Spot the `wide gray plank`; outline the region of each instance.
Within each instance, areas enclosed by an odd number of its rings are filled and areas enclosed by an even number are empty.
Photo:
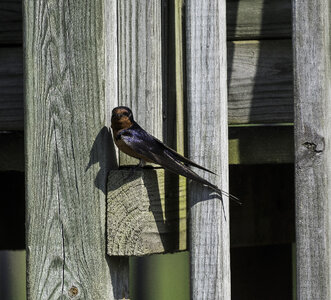
[[[188,148],[189,158],[218,174],[220,176],[198,172],[205,178],[226,191],[228,190],[228,135],[226,69],[226,46],[225,1],[207,1],[191,0],[186,2],[186,52],[187,62],[186,66],[187,82],[187,106]],[[191,282],[191,299],[231,299],[230,276],[230,254],[228,198],[223,197],[224,208],[220,196],[214,195],[210,189],[192,181],[189,185],[190,213],[190,230]]]
[[[119,104],[130,107],[133,111],[135,120],[152,134],[162,140],[163,134],[163,121],[162,76],[161,17],[161,2],[154,0],[143,1],[125,0],[120,0],[118,4],[118,12],[119,16],[118,29],[118,98]],[[135,161],[123,153],[120,153],[120,165],[136,163]]]
[[[105,101],[104,80],[105,76],[104,9],[102,0],[65,2],[40,0],[34,1],[25,1],[25,46],[26,144],[26,201],[27,299],[112,299],[128,298],[128,269],[127,258],[109,258],[106,254],[106,178],[109,167],[109,161],[117,159],[111,156],[109,149],[110,137],[107,130],[103,129],[105,122]],[[111,26],[116,29],[116,23]]]
[[[291,0],[226,0],[227,10],[227,36],[228,40],[238,40],[274,38],[274,39],[281,38],[291,38]]]
[[[228,80],[229,92],[228,116],[230,124],[257,123],[272,123],[293,122],[293,93],[292,84],[293,80],[292,69],[292,55],[291,40],[270,40],[266,41],[228,42]]]
[[[296,226],[297,248],[297,299],[330,299],[331,295],[331,208],[330,204],[331,190],[331,149],[330,145],[331,139],[331,107],[330,103],[331,95],[331,67],[330,60],[331,54],[330,31],[330,1],[326,0],[315,1],[311,0],[293,0],[294,12],[293,26],[294,30],[294,67],[295,125],[295,167],[296,189]]]

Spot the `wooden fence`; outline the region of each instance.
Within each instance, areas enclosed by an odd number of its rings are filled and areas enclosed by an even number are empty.
[[[129,245],[125,240],[107,247],[107,225],[109,240],[116,241],[109,226],[122,221],[120,213],[110,217],[109,207],[114,204],[114,193],[122,187],[116,181],[123,172],[116,169],[135,162],[116,150],[108,131],[111,109],[119,104],[131,107],[139,124],[172,147],[220,175],[216,177],[201,173],[207,179],[241,198],[244,206],[229,206],[228,199],[224,197],[225,217],[222,211],[220,199],[213,198],[206,188],[159,170],[148,177],[146,170],[139,180],[144,188],[148,181],[156,191],[155,205],[147,206],[146,219],[141,220],[150,230],[140,244],[147,253],[190,250],[191,278],[191,299],[244,299],[243,295],[257,299],[267,299],[266,294],[280,299],[330,299],[329,172],[329,67],[329,5],[327,1],[252,0],[184,1],[123,1],[24,1],[22,13],[20,1],[2,0],[0,5],[0,172],[4,189],[13,198],[22,199],[23,181],[16,191],[7,189],[10,176],[8,171],[26,172],[26,215],[27,299],[129,299],[129,256],[109,256],[116,247]],[[17,207],[4,210],[1,249],[19,249],[24,247],[22,211],[25,203],[17,200]],[[138,249],[137,240],[128,249]],[[146,203],[153,200],[147,190]],[[159,248],[150,249],[157,239]],[[25,164],[23,150],[23,139],[25,139]],[[25,105],[23,110],[23,81]],[[296,194],[294,211],[294,185]]]

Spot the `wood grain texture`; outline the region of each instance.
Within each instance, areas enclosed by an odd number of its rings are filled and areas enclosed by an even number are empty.
[[[22,1],[18,0],[0,0],[0,45],[7,44],[7,45],[20,44],[22,43]]]
[[[255,123],[270,123],[293,122],[292,59],[291,40],[277,40],[275,41],[252,41],[228,43],[228,52],[229,124]],[[162,85],[160,77],[161,68],[156,63],[154,71],[138,73],[138,70],[133,71],[139,77],[134,81],[130,70],[120,68],[123,85],[120,88],[120,103],[134,107],[135,116],[142,126],[162,138],[162,124],[164,120],[162,112],[162,96],[159,90]],[[9,49],[11,50],[0,50],[3,55],[0,59],[2,66],[0,70],[0,95],[0,125],[2,129],[23,129],[22,70],[22,55],[21,50]],[[112,78],[117,72],[117,64],[108,75],[106,95],[108,99],[117,99],[117,85]],[[155,98],[144,97],[143,93],[144,87],[132,86],[131,81],[142,85],[146,84],[153,91]],[[117,55],[116,40],[112,39],[108,46],[113,55]],[[126,49],[120,55],[122,63],[128,59],[133,60]],[[176,78],[176,89],[181,87],[180,78]],[[110,59],[108,64],[114,64],[114,59]],[[126,40],[125,45],[131,43],[130,40]],[[107,112],[114,107],[107,107]],[[137,98],[138,90],[141,95]],[[128,90],[124,89],[128,83]],[[154,112],[154,107],[159,113]],[[158,122],[158,125],[150,125]],[[125,163],[133,163],[133,160]],[[131,60],[128,64],[133,65]],[[159,69],[156,71],[157,65]]]
[[[5,48],[0,48],[0,130],[23,130],[24,126],[23,97],[23,56],[22,49],[18,47],[7,47]]]
[[[122,299],[128,297],[128,276],[127,259],[108,258],[106,254],[106,183],[108,150],[105,146],[109,141],[109,134],[102,129],[105,123],[105,106],[104,83],[105,74],[104,13],[103,1],[96,0],[87,2],[77,1],[71,2],[38,0],[40,1],[24,1],[25,51],[26,138],[26,199],[27,299],[79,299]]]
[[[229,124],[258,123],[271,123],[292,122],[293,120],[292,55],[292,51],[291,40],[269,40],[267,41],[249,41],[228,43],[227,53],[228,55],[228,87],[229,91],[228,107],[228,111]]]
[[[228,138],[226,68],[226,37],[225,14],[225,1],[203,1],[191,0],[186,2],[186,50],[187,98],[188,142],[189,158],[220,175],[218,176],[204,173],[203,177],[217,185],[223,190],[228,191]],[[190,244],[191,266],[191,299],[231,299],[230,276],[230,255],[228,199],[223,197],[225,216],[222,207],[222,199],[211,192],[211,190],[196,183],[189,183],[190,211]]]
[[[186,248],[179,249],[178,247],[181,243],[174,244],[172,239],[176,239],[178,234],[178,226],[175,231],[171,223],[179,224],[178,215],[178,203],[174,202],[172,206],[165,206],[165,194],[164,169],[150,170],[146,169],[144,170],[135,170],[134,173],[130,170],[114,170],[109,173],[108,182],[107,211],[107,251],[109,255],[132,256],[139,256],[157,253],[163,253],[174,252],[180,250],[185,250]],[[186,234],[186,230],[180,234],[184,237]],[[185,189],[187,185],[183,185],[180,189]],[[186,221],[185,215],[183,221]],[[170,203],[172,199],[168,199]]]
[[[135,120],[145,129],[155,136],[162,140],[163,134],[163,128],[162,75],[162,63],[161,59],[162,55],[161,40],[161,2],[154,0],[143,1],[125,0],[118,1],[118,68],[119,84],[118,88],[119,98],[119,104],[127,106],[131,108],[133,112]],[[120,159],[120,165],[131,164],[136,164],[136,160],[129,157],[121,152]]]
[[[291,0],[227,0],[227,36],[229,40],[275,38],[291,38]],[[0,44],[18,44],[22,43],[22,28],[21,5],[21,1],[15,0],[0,0]]]
[[[184,156],[185,125],[184,116],[184,91],[183,84],[184,80],[183,69],[183,45],[182,18],[183,2],[179,0],[167,1],[163,2],[162,13],[162,24],[163,28],[162,41],[162,50],[163,96],[163,140],[167,145]],[[175,248],[183,249],[187,249],[186,232],[187,225],[186,214],[186,189],[182,189],[181,186],[186,186],[185,177],[179,176],[167,171],[165,173],[165,181],[166,185],[165,194],[166,199],[172,199],[168,202],[171,207],[178,204],[178,217],[179,223],[174,225],[174,231],[179,227],[179,235],[177,241],[175,237],[173,242],[179,245]]]
[[[185,146],[184,142],[186,137],[185,132],[185,112],[184,89],[184,73],[183,44],[183,0],[175,0],[174,10],[175,24],[175,50],[176,80],[176,151],[185,157]],[[179,232],[185,232],[186,235],[180,234],[179,239],[179,248],[182,249],[187,248],[187,200],[187,188],[183,189],[180,189],[178,194],[179,204]],[[183,186],[187,186],[185,177],[179,175],[179,187]]]
[[[227,12],[227,36],[228,40],[235,40],[260,39],[271,38],[275,39],[280,38],[291,38],[292,29],[291,24],[291,0],[226,0]]]
[[[331,107],[330,103],[331,93],[331,70],[330,59],[331,53],[330,30],[330,1],[309,1],[293,0],[294,62],[295,128],[296,204],[297,266],[297,299],[331,299],[331,259],[330,255],[331,243],[330,219],[331,213],[330,209],[331,177]]]
[[[111,126],[111,113],[113,108],[117,106],[119,102],[118,95],[118,32],[118,20],[117,1],[107,1],[104,3],[105,7],[104,11],[105,15],[104,19],[105,33],[105,65],[106,63],[105,72],[105,103],[106,101],[105,114],[106,126],[109,127]]]

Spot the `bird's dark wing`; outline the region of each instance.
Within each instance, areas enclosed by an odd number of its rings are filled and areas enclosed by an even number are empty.
[[[206,180],[202,178],[189,168],[178,160],[176,158],[165,146],[163,143],[161,143],[156,139],[141,128],[129,128],[121,132],[121,138],[124,143],[137,153],[149,159],[155,163],[160,165],[169,170],[177,174],[210,186],[214,186]]]
[[[211,183],[197,174],[185,165],[184,163],[189,160],[183,157],[148,133],[135,122],[135,125],[125,130],[121,131],[119,138],[134,151],[142,156],[147,158],[153,162],[176,174],[181,175],[200,183],[208,186],[221,195],[221,194],[225,195],[241,204],[238,198],[220,189],[215,185]],[[196,163],[190,163],[195,167]],[[197,165],[199,167],[204,170],[205,169]]]
[[[160,145],[160,147],[164,147],[165,151],[166,152],[175,159],[182,162],[186,165],[190,165],[198,168],[213,174],[216,175],[215,173],[197,164],[185,157],[181,155],[171,148],[164,144],[156,138],[154,136],[154,138]]]
[[[163,154],[174,159],[174,160],[179,161],[187,165],[193,166],[213,174],[216,175],[215,173],[197,164],[183,156],[178,153],[174,150],[169,147],[153,136],[148,133],[143,129],[136,123],[128,129],[122,131],[121,136],[122,140],[128,144],[134,150],[142,155],[146,155],[148,153],[141,153],[138,151],[143,151],[148,152],[149,156],[145,156],[152,160],[157,158],[154,157],[155,154],[159,155]]]
[[[214,190],[218,193],[228,196],[236,201],[240,201],[236,197],[231,195],[226,192],[221,190],[215,185],[204,179],[197,174],[181,162],[185,162],[187,158],[182,159],[178,159],[178,155],[175,151],[171,149],[166,146],[161,142],[141,128],[138,124],[134,124],[136,125],[128,129],[122,131],[120,135],[121,140],[134,151],[142,156],[147,158],[155,163],[160,165],[166,169],[176,174],[181,175],[200,183],[208,186]],[[204,170],[206,169],[200,167]],[[179,157],[183,158],[182,156]]]

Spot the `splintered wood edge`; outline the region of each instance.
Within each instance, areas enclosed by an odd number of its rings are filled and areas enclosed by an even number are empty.
[[[165,199],[164,169],[152,170],[145,169],[143,170],[135,170],[114,170],[110,172],[108,177],[107,208],[107,253],[111,256],[140,256],[158,253],[165,253],[186,250],[186,226],[182,226],[183,222],[186,222],[186,215],[178,211],[178,206],[186,211],[186,206],[182,204],[187,199],[180,197],[180,205],[173,199]],[[179,190],[185,189],[185,186],[179,184]]]

